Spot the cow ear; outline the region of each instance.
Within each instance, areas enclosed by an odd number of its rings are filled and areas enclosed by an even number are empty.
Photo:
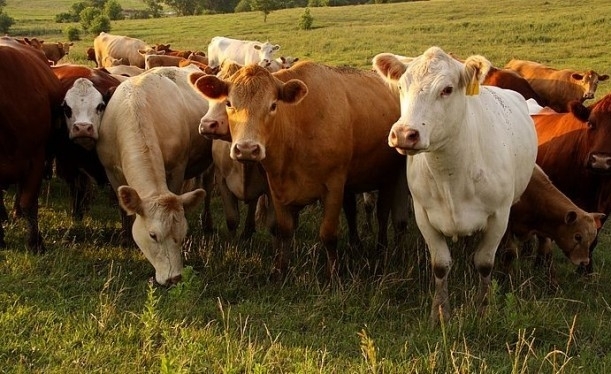
[[[297,104],[306,96],[308,92],[308,87],[301,81],[296,79],[292,79],[281,85],[279,92],[279,99],[286,103],[291,104]]]
[[[215,100],[220,100],[228,95],[229,87],[228,83],[227,83],[213,75],[204,75],[195,81],[194,87],[202,93],[205,97]],[[198,72],[193,74],[199,74]]]
[[[277,43],[275,46],[274,44],[273,51],[276,51],[280,49],[280,47]]]
[[[260,50],[261,48],[261,46],[257,44],[255,44],[254,47],[255,50]]]
[[[578,73],[572,73],[571,76],[572,79],[579,81],[580,81],[585,77],[582,74]]]
[[[128,215],[133,215],[135,214],[142,215],[143,210],[142,207],[142,201],[135,189],[126,185],[118,187],[117,194],[120,206],[126,211]]]
[[[591,213],[592,217],[593,217],[596,224],[597,229],[601,229],[603,225],[606,215],[602,213]]]
[[[609,77],[609,75],[605,74],[603,75],[599,75],[599,81],[606,81]]]
[[[581,103],[582,102],[576,101],[571,101],[568,105],[569,110],[576,118],[582,122],[587,122],[589,118],[590,114],[590,110]]]
[[[576,222],[577,220],[577,213],[574,211],[568,211],[565,216],[564,219],[565,224],[572,224]]]
[[[188,211],[200,205],[206,196],[206,191],[200,188],[186,193],[179,196],[180,199],[183,205],[183,210]]]
[[[394,85],[406,71],[407,66],[393,54],[389,53],[382,53],[377,55],[373,58],[372,63],[374,70],[383,78],[388,82]]]
[[[103,94],[103,102],[107,104],[109,102],[117,87],[118,86],[111,86],[113,87],[109,87],[107,91]]]
[[[479,94],[479,86],[482,84],[492,65],[485,57],[479,55],[475,55],[467,58],[464,63],[465,70],[461,76],[461,80],[460,85],[466,87],[466,95],[475,95]]]
[[[194,72],[190,74],[188,78],[191,85],[195,87],[195,84],[197,80],[207,74],[203,73],[204,72]]]

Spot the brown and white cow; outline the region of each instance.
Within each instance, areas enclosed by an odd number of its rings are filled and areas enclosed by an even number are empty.
[[[553,240],[574,265],[587,265],[590,260],[590,247],[596,238],[598,229],[605,215],[601,213],[588,213],[574,204],[569,198],[553,185],[548,177],[539,166],[536,166],[526,189],[518,202],[511,207],[506,237],[509,248],[509,258],[514,257],[517,252],[517,244],[526,240],[535,234],[539,239],[538,258],[551,263],[551,241]]]
[[[90,178],[96,181],[100,186],[108,183],[105,171],[99,160],[94,145],[93,134],[99,127],[103,113],[114,89],[119,85],[120,81],[103,69],[94,69],[82,65],[64,64],[52,67],[53,72],[61,82],[64,99],[62,105],[66,127],[57,132],[52,144],[56,167],[56,174],[68,183],[72,202],[72,217],[76,220],[81,220],[86,209],[87,195],[90,190]]]
[[[392,194],[400,170],[404,167],[405,158],[382,146],[390,127],[399,114],[398,100],[375,73],[348,68],[336,68],[309,62],[303,62],[274,74],[257,65],[246,65],[225,80],[211,75],[199,76],[194,84],[207,98],[225,103],[232,141],[230,154],[233,159],[245,162],[260,162],[266,172],[276,216],[275,245],[277,255],[274,271],[282,275],[289,265],[286,255],[295,227],[295,212],[309,204],[321,199],[324,209],[320,235],[328,256],[328,272],[334,272],[337,258],[336,250],[339,219],[345,193],[353,193],[380,189],[380,215],[386,219],[380,227],[386,227]],[[387,243],[385,230],[380,230],[378,236],[383,245]]]
[[[41,252],[45,249],[38,225],[38,199],[44,171],[47,145],[54,127],[61,116],[60,106],[62,98],[60,83],[46,62],[46,58],[42,52],[8,37],[0,37],[0,101],[0,190],[12,184],[17,184],[18,207],[27,221],[28,236],[27,247],[34,252]],[[0,224],[0,247],[5,247],[4,230]]]
[[[104,67],[111,66],[112,60],[106,58],[109,56],[115,59],[125,58],[131,65],[143,68],[145,67],[145,61],[143,55],[139,52],[140,50],[149,51],[154,51],[152,47],[142,40],[122,35],[113,35],[102,31],[98,36],[96,36],[93,43],[98,67]]]
[[[505,68],[513,70],[517,72],[528,81],[537,94],[545,100],[547,105],[557,112],[565,112],[569,111],[568,103],[576,100],[582,102],[588,99],[594,99],[599,82],[605,81],[610,77],[606,74],[599,74],[592,70],[580,71],[569,69],[556,69],[533,61],[513,59],[506,64]]]
[[[532,116],[537,130],[539,144],[537,162],[548,176],[556,187],[560,190],[578,206],[586,211],[603,213],[608,217],[611,212],[611,94],[606,96],[587,107],[578,102],[571,102],[569,113],[546,114]],[[593,271],[592,253],[597,243],[596,239],[590,248],[590,261],[584,270],[589,274]],[[602,224],[607,220],[603,218]]]
[[[511,206],[518,200],[531,178],[536,156],[536,134],[524,98],[514,91],[491,86],[479,86],[483,78],[482,67],[491,63],[482,56],[470,56],[462,64],[437,47],[431,47],[420,56],[407,61],[387,53],[377,54],[372,63],[377,72],[398,90],[401,103],[401,115],[388,134],[388,145],[407,155],[407,178],[412,197],[416,222],[426,242],[430,256],[435,285],[430,318],[433,325],[450,317],[450,305],[448,279],[452,258],[446,238],[456,240],[461,236],[469,236],[479,232],[481,236],[475,248],[473,260],[480,279],[477,301],[482,310],[486,305],[496,250],[506,230]]]
[[[198,135],[197,125],[207,108],[207,101],[191,88],[188,77],[196,69],[172,67],[158,67],[120,83],[107,106],[100,128],[96,149],[113,187],[116,191],[121,205],[128,214],[136,216],[132,229],[133,238],[155,269],[155,280],[162,285],[175,283],[180,280],[182,269],[182,243],[187,231],[185,210],[195,206],[204,199],[205,191],[201,189],[181,194],[183,180],[200,175],[212,165],[211,140]]]
[[[69,54],[70,47],[75,43],[72,42],[44,42],[41,47],[48,60],[53,62],[53,65],[57,64],[59,60],[63,58],[64,56]]]

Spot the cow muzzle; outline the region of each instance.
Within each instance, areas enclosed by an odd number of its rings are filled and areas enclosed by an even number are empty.
[[[588,93],[584,93],[583,98],[583,100],[587,100],[592,99],[595,97],[595,94],[591,92],[586,92]]]
[[[72,139],[82,137],[86,137],[93,138],[94,136],[94,128],[92,123],[84,122],[76,122],[72,127],[70,133],[70,138]]]
[[[253,141],[241,141],[233,144],[231,150],[230,154],[231,158],[240,161],[253,161],[257,162],[263,160],[265,157],[265,148],[257,142]]]
[[[599,153],[591,153],[588,158],[587,167],[593,172],[606,174],[611,173],[611,154]]]
[[[416,150],[418,148],[420,141],[420,134],[418,130],[408,128],[407,126],[393,126],[390,131],[388,138],[388,143],[390,147],[396,148],[398,152],[402,154],[411,153],[410,151]]]
[[[151,276],[149,279],[149,283],[155,287],[165,287],[169,288],[181,282],[182,280],[182,275],[180,274],[166,280],[166,282],[165,283],[161,283],[156,279],[155,275]]]

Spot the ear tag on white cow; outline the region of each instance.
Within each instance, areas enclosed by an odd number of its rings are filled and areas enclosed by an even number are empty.
[[[480,94],[479,93],[479,82],[476,74],[474,74],[471,79],[466,88],[466,95],[471,96]]]

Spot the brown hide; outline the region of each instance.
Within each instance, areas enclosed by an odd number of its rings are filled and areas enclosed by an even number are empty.
[[[42,180],[47,146],[52,130],[60,116],[61,92],[60,84],[48,65],[40,58],[41,52],[8,37],[0,37],[0,44],[0,125],[0,188],[14,183],[18,185],[19,206],[28,223],[28,248],[39,253],[45,249],[38,228],[38,197]],[[0,247],[5,246],[3,229],[0,225]]]

